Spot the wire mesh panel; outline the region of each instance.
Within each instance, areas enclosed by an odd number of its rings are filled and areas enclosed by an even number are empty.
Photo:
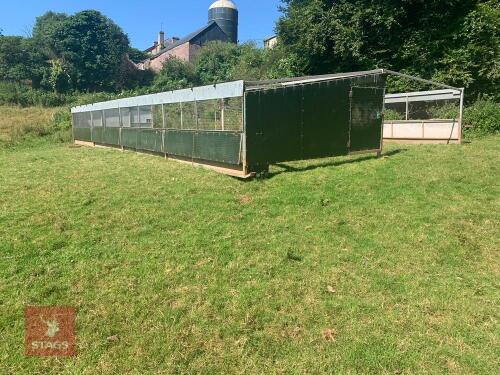
[[[388,94],[385,98],[385,110],[384,139],[402,142],[406,141],[422,143],[461,143],[461,108],[463,96],[463,92],[458,89],[450,89],[435,90]]]
[[[130,110],[130,125],[131,127],[136,128],[140,127],[140,124],[139,111],[138,107],[131,107]]]
[[[197,103],[198,125],[198,129],[207,130],[222,130],[222,100],[213,99],[215,100],[199,101]]]
[[[102,127],[103,125],[103,116],[102,111],[93,111],[92,114],[92,126],[95,127]]]
[[[171,129],[182,129],[182,118],[181,103],[173,103],[171,104],[164,104],[164,110],[165,116],[166,128]]]
[[[439,101],[431,100],[433,101],[410,102],[408,106],[409,111],[408,118],[410,120],[417,120],[440,119],[458,119],[460,114],[459,103],[457,100],[447,100]]]
[[[108,109],[104,111],[105,122],[105,126],[108,127],[120,127],[120,112],[118,108],[111,108],[113,109]]]
[[[131,127],[131,114],[134,109],[136,110],[136,108],[129,108],[125,107],[120,109],[121,119],[122,126],[127,128]]]
[[[235,97],[233,98],[229,98],[223,99],[222,108],[222,123],[221,130],[232,131],[243,131],[243,97]]]
[[[152,108],[152,114],[153,128],[160,129],[164,127],[162,105],[154,105],[150,108]]]
[[[242,135],[237,133],[243,132],[243,101],[244,81],[233,82],[130,98],[121,99],[72,108],[75,137],[79,136],[79,129],[86,129],[87,134],[81,134],[82,139],[92,139],[97,143],[109,145],[119,145],[131,149],[164,153],[176,157],[194,159],[204,162],[224,163],[232,165],[241,164]],[[90,112],[94,113],[94,119],[90,118]]]
[[[139,127],[144,128],[152,128],[153,126],[153,122],[152,107],[150,106],[140,106],[139,109]]]
[[[88,142],[92,141],[91,126],[91,117],[90,112],[79,113],[73,114],[73,130],[74,138],[78,140],[84,141],[88,141]]]
[[[181,102],[182,118],[182,129],[197,129],[197,121],[196,106],[196,102],[183,102],[182,104]]]
[[[434,91],[413,92],[394,94],[387,94],[385,104],[385,116],[386,120],[424,120],[453,119],[458,120],[460,116],[460,92],[456,90],[432,90]]]
[[[78,128],[90,128],[91,126],[91,113],[89,112],[84,112],[82,113],[78,113],[74,115],[74,126]]]

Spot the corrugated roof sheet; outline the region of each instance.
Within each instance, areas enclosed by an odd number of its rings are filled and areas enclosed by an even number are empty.
[[[281,86],[294,85],[324,81],[340,79],[363,76],[372,75],[376,75],[385,74],[388,72],[383,69],[378,69],[374,70],[357,72],[344,73],[310,76],[305,76],[301,77],[280,79],[261,81],[246,81],[245,84],[247,89],[254,89],[265,88],[269,86]]]

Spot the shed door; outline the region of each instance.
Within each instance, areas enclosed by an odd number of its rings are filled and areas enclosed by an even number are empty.
[[[352,152],[372,150],[379,150],[381,147],[383,118],[382,118],[384,95],[384,89],[379,88],[365,87],[352,87],[350,94],[350,124],[349,151]]]

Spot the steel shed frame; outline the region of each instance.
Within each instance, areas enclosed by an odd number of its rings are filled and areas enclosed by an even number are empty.
[[[158,154],[174,159],[210,168],[236,177],[247,178],[257,173],[267,171],[271,163],[336,156],[362,152],[381,152],[386,70],[378,69],[369,71],[254,82],[238,81],[155,94],[115,100],[72,108],[73,134],[75,143],[115,147]]]

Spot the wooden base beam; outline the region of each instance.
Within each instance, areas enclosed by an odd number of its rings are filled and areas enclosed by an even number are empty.
[[[93,147],[106,148],[115,149],[120,151],[124,151],[124,150],[137,152],[148,155],[160,156],[164,156],[165,160],[172,160],[180,163],[187,164],[195,167],[199,167],[234,177],[245,179],[251,178],[255,176],[255,173],[248,173],[243,170],[230,168],[218,165],[205,164],[200,160],[193,161],[179,158],[172,155],[161,153],[150,152],[131,149],[125,149],[122,147],[116,147],[98,144],[93,143],[95,142],[89,142],[76,140],[73,142],[77,145]]]

